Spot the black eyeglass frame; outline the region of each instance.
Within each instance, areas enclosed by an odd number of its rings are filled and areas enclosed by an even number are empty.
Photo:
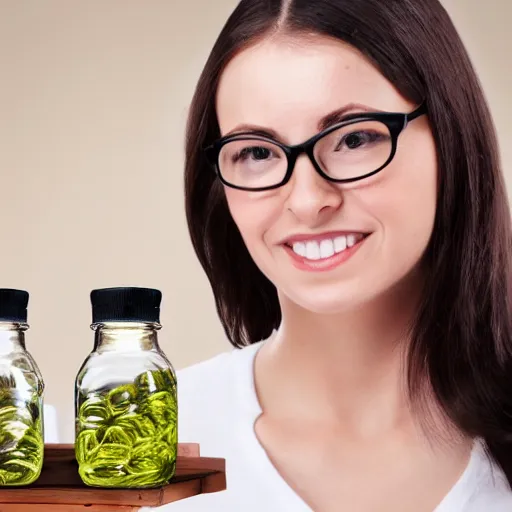
[[[250,191],[264,191],[278,188],[286,184],[292,176],[298,157],[305,153],[309,158],[316,171],[326,180],[336,183],[348,183],[358,181],[373,176],[388,166],[395,156],[397,149],[398,137],[411,121],[427,113],[427,107],[424,101],[417,109],[410,113],[375,112],[371,113],[359,113],[347,116],[344,120],[325,129],[301,144],[291,146],[280,142],[272,138],[256,135],[250,132],[243,132],[225,136],[204,149],[208,162],[213,166],[217,176],[223,184],[234,189]],[[380,121],[388,127],[391,137],[392,148],[389,158],[382,166],[375,170],[359,177],[336,179],[326,174],[319,165],[314,157],[314,147],[318,141],[336,130],[349,125],[358,123],[363,121]],[[235,140],[253,140],[271,143],[282,149],[287,158],[287,170],[283,179],[277,184],[269,186],[253,188],[235,185],[225,180],[220,170],[219,157],[223,146]]]

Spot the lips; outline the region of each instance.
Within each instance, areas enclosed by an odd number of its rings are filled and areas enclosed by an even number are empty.
[[[351,248],[363,240],[367,235],[367,233],[359,232],[340,232],[336,233],[328,233],[317,235],[297,235],[286,240],[284,244],[291,249],[298,256],[312,261],[316,261],[330,258]]]

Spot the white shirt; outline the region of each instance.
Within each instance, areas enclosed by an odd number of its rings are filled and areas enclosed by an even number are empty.
[[[241,350],[237,349],[178,372],[179,414],[179,441],[200,443],[201,456],[226,458],[227,490],[219,493],[201,495],[153,509],[144,508],[140,511],[180,512],[312,512],[311,508],[297,495],[276,470],[255,435],[254,426],[256,420],[262,411],[256,395],[253,372],[253,364],[255,356],[262,342]],[[466,470],[458,481],[434,512],[512,512],[512,493],[501,470],[488,459],[481,444],[476,443]]]
[[[59,442],[59,434],[58,429],[57,414],[56,410],[54,406],[48,404],[44,404],[43,416],[44,430],[44,438],[45,444],[53,444]]]

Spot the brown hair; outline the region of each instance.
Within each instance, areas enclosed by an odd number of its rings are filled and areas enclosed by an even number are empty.
[[[492,454],[512,479],[512,410],[511,231],[509,206],[500,166],[495,133],[487,105],[477,77],[462,43],[447,13],[437,0],[292,0],[281,4],[281,0],[242,0],[230,17],[216,42],[199,80],[191,108],[187,128],[185,181],[186,211],[193,246],[212,286],[219,315],[230,342],[238,348],[264,339],[280,324],[281,316],[276,290],[254,264],[229,213],[222,188],[201,149],[220,136],[215,109],[215,97],[220,75],[230,59],[244,48],[277,31],[294,34],[320,34],[349,43],[363,53],[406,98],[417,103],[425,100],[436,145],[440,172],[435,225],[425,257],[428,279],[423,299],[413,330],[408,365],[409,388],[413,398],[419,396],[422,383],[428,382],[443,410],[462,431],[472,436],[484,438]]]

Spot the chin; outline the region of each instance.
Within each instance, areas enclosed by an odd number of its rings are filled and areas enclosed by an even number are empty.
[[[316,314],[330,315],[343,314],[359,309],[375,300],[377,294],[373,293],[364,294],[361,289],[357,290],[344,289],[341,293],[340,286],[332,290],[318,290],[308,293],[300,293],[296,292],[282,297],[282,301],[288,302],[301,309]]]
[[[378,275],[368,275],[363,279],[347,280],[335,284],[331,283],[327,286],[309,286],[302,288],[289,286],[287,290],[283,287],[279,295],[282,306],[292,310],[296,308],[316,314],[329,315],[345,314],[363,310],[368,307],[386,310],[397,307],[403,308],[415,303],[422,288],[421,283],[421,273],[417,267],[404,275],[400,272],[395,275],[388,275],[383,279],[379,279]]]

